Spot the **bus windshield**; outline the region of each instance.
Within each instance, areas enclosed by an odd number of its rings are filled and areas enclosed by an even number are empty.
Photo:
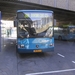
[[[22,13],[18,13],[17,15],[18,21],[18,37],[24,37],[22,38],[31,37],[52,37],[53,35],[53,17],[52,13],[46,13],[48,12],[44,13],[42,13],[36,12],[38,13],[26,12],[27,13],[23,12]]]
[[[75,34],[75,27],[71,28],[70,29],[70,33],[71,33]]]
[[[63,28],[63,33],[65,34],[69,34],[69,29],[67,28]]]

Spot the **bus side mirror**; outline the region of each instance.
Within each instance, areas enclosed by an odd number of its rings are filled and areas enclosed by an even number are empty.
[[[17,21],[14,21],[14,27],[17,27],[18,23]]]

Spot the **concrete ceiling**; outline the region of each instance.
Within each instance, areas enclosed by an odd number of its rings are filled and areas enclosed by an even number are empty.
[[[54,18],[58,20],[56,21],[66,21],[64,20],[68,21],[75,20],[75,12],[61,9],[50,7],[36,4],[32,3],[25,2],[14,0],[15,1],[6,0],[8,1],[4,0],[0,0],[0,10],[2,13],[2,19],[5,20],[14,20],[14,18],[16,15],[16,11],[19,10],[24,9],[22,10],[26,9],[24,10],[32,9],[36,9],[34,10],[38,9],[51,10],[55,11],[54,12]]]

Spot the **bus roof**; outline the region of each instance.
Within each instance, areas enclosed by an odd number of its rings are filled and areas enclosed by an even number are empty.
[[[16,12],[44,12],[53,13],[53,11],[49,10],[19,10]]]

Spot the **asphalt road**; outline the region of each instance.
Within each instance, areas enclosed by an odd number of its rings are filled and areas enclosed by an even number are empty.
[[[9,39],[2,39],[2,49],[0,53],[0,75],[75,75],[75,42],[71,41],[61,41],[55,40],[55,49],[54,53],[47,52],[45,53],[34,53],[24,54],[18,55],[20,54],[16,53],[16,49],[15,44],[16,46],[15,40]]]

